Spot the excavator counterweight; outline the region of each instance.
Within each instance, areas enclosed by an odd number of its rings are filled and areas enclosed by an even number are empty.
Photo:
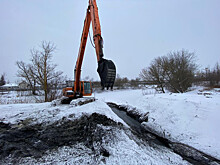
[[[80,80],[81,74],[81,69],[85,50],[88,36],[90,27],[91,22],[92,23],[93,35],[93,39],[95,46],[95,50],[97,58],[98,63],[98,67],[97,71],[100,77],[102,89],[106,88],[109,89],[109,88],[113,89],[113,87],[116,75],[116,68],[114,63],[110,60],[104,59],[103,46],[103,39],[101,35],[101,29],[98,12],[98,8],[96,2],[96,0],[89,0],[89,5],[87,11],[83,29],[79,51],[77,60],[74,72],[74,80],[72,85],[68,85],[67,87],[63,89],[63,94],[66,99],[62,101],[64,102],[62,103],[68,103],[73,99],[85,96],[91,96],[92,94],[92,83],[87,81],[82,81]]]

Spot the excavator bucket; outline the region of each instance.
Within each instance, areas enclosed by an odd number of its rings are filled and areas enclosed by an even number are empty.
[[[101,85],[103,90],[106,86],[107,90],[110,88],[113,89],[114,81],[115,83],[116,72],[116,68],[114,63],[110,60],[105,59],[101,59],[98,64],[98,68],[97,71],[99,74],[101,81]]]

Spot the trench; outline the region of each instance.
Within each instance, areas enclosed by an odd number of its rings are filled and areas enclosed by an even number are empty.
[[[132,132],[140,138],[145,141],[169,148],[171,150],[175,153],[179,155],[185,160],[192,164],[197,165],[220,165],[220,160],[217,159],[198,150],[190,146],[180,143],[176,143],[169,140],[163,137],[161,137],[147,130],[142,126],[140,121],[138,121],[138,116],[133,115],[135,114],[130,115],[127,111],[125,107],[122,108],[118,105],[114,103],[107,103],[108,105],[116,115],[122,119],[128,126],[130,126]]]
[[[158,137],[157,137],[151,133],[147,131],[142,127],[141,123],[136,120],[130,116],[124,111],[120,110],[117,108],[111,105],[110,106],[111,108],[114,113],[118,116],[128,125],[129,125],[132,130],[131,131],[140,138],[141,138],[148,141],[153,142],[155,144],[167,147],[169,147],[168,143],[162,139]]]

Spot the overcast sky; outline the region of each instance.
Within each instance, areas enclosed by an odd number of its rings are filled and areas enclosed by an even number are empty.
[[[159,56],[166,55],[169,51],[186,49],[197,54],[197,63],[201,65],[201,69],[207,66],[213,67],[216,62],[220,62],[220,0],[97,0],[100,18],[102,34],[104,41],[104,54],[106,59],[112,59],[115,63],[117,68],[117,72],[123,77],[133,78],[137,77],[142,69],[148,66],[153,59]],[[30,56],[30,49],[35,48],[44,40],[53,42],[58,47],[53,57],[53,62],[59,65],[57,69],[63,71],[69,78],[73,78],[73,71],[78,53],[83,24],[88,4],[88,0],[7,0],[0,0],[0,74],[5,73],[7,78],[12,82],[18,79],[16,76],[17,68],[14,62],[21,60],[28,63]],[[82,77],[88,76],[98,81],[96,54],[89,40],[88,41],[82,68]]]

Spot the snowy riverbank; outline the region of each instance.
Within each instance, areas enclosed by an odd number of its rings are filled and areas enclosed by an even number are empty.
[[[153,92],[149,92],[149,94],[145,95],[142,93],[148,93],[141,90],[129,90],[115,91],[111,92],[109,91],[101,93],[96,94],[96,98],[103,101],[108,102],[112,102],[116,103],[120,105],[125,105],[135,107],[139,112],[144,114],[149,111],[149,121],[142,124],[149,128],[151,128],[161,135],[173,141],[183,143],[189,145],[217,158],[220,159],[220,131],[217,130],[220,124],[220,94],[219,89],[214,89],[210,91],[202,91],[202,87],[201,87],[189,92],[182,94],[172,94],[168,93],[164,94],[150,94]]]

